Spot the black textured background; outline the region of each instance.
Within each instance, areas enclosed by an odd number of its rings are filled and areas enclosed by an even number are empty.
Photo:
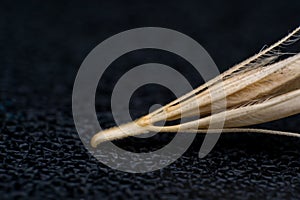
[[[71,108],[71,96],[73,83],[78,69],[85,56],[99,43],[112,35],[131,28],[150,26],[166,27],[182,32],[192,37],[205,47],[215,61],[221,71],[257,52],[266,44],[271,44],[299,25],[300,15],[300,1],[237,1],[214,1],[185,1],[177,2],[171,1],[149,2],[133,1],[60,1],[54,2],[9,1],[0,3],[0,169],[0,199],[38,199],[45,198],[104,199],[108,198],[131,199],[297,199],[300,195],[300,139],[256,134],[230,134],[222,135],[218,143],[211,153],[203,159],[199,159],[197,155],[203,136],[198,136],[191,147],[181,158],[171,165],[161,170],[144,174],[131,174],[113,170],[96,161],[83,146],[74,127]],[[133,101],[133,115],[145,112],[149,104],[172,97],[160,87],[156,95],[144,95],[149,91],[156,92],[151,88],[145,88]],[[107,92],[97,94],[97,109],[101,123],[105,128],[113,125],[108,106],[109,96]],[[176,66],[180,65],[181,60],[171,59],[166,54],[162,59],[156,52],[144,52],[125,60],[122,64],[128,66],[146,60],[157,59]],[[259,126],[259,127],[299,132],[299,115],[285,119]],[[107,91],[111,86],[109,79],[113,80],[121,72],[111,71],[107,77]],[[119,145],[133,150],[142,145],[119,141]],[[198,84],[190,73],[193,84]],[[180,68],[188,75],[190,71]]]

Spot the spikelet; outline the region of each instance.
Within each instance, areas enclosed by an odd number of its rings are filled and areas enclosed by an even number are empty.
[[[284,135],[300,137],[300,134],[294,133],[260,129],[239,128],[271,121],[279,119],[300,113],[300,53],[296,55],[279,52],[280,48],[291,44],[299,40],[300,26],[284,38],[271,46],[261,51],[257,54],[234,66],[225,72],[185,95],[157,110],[132,122],[102,131],[94,135],[91,141],[91,145],[95,147],[102,142],[147,133],[151,131],[176,132],[187,132],[206,133],[212,122],[216,124],[224,122],[224,126],[221,132],[253,132]],[[194,117],[200,116],[200,111],[202,116],[198,119],[176,125],[160,127],[154,124],[160,121],[170,121],[182,118]],[[283,60],[279,60],[282,55],[288,55],[289,57]],[[212,105],[214,105],[214,109],[212,113]],[[226,104],[222,103],[226,99]],[[213,99],[211,93],[214,93]],[[210,129],[210,132],[215,131]]]

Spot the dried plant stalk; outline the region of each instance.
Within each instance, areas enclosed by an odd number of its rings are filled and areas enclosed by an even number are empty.
[[[94,148],[101,142],[124,138],[124,137],[137,135],[147,133],[151,131],[178,132],[189,132],[206,133],[211,123],[222,123],[225,115],[224,127],[221,132],[254,132],[275,134],[300,137],[300,134],[294,133],[260,129],[238,128],[271,121],[286,117],[300,113],[300,53],[289,57],[283,60],[276,62],[280,56],[288,54],[276,52],[279,47],[291,44],[299,39],[298,35],[300,31],[300,26],[287,36],[273,45],[237,65],[215,78],[176,100],[157,110],[132,122],[97,133],[91,140],[91,144]],[[176,125],[160,127],[155,125],[156,122],[196,116],[199,116],[199,109],[201,113],[200,119],[194,120]],[[212,110],[212,105],[221,105],[214,108],[214,113]],[[226,105],[221,104],[225,97]],[[211,96],[212,91],[215,94],[213,99]],[[212,117],[215,120],[211,121]],[[215,131],[210,129],[210,132]]]

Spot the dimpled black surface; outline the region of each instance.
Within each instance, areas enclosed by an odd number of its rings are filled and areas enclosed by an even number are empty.
[[[56,3],[46,2],[35,3],[24,1],[15,4],[8,2],[1,2],[0,11],[0,96],[0,199],[39,199],[43,198],[56,199],[70,198],[81,199],[203,199],[298,199],[300,194],[300,139],[256,134],[223,134],[213,151],[203,159],[198,159],[198,153],[203,137],[199,135],[187,152],[179,159],[168,167],[154,172],[142,174],[132,174],[113,170],[100,163],[86,150],[78,136],[72,119],[71,100],[72,86],[78,69],[85,56],[100,42],[112,35],[127,29],[146,26],[166,27],[180,31],[192,37],[203,45],[213,58],[221,71],[259,50],[265,44],[269,44],[278,39],[300,24],[299,1],[277,2],[242,1],[201,3],[197,1],[148,3],[126,1],[122,2],[110,1],[106,3],[92,2],[60,1]],[[259,126],[273,129],[300,132],[298,115]],[[97,108],[100,121],[105,128],[113,124],[107,107],[100,105],[108,105],[109,95],[105,93],[97,95]],[[143,95],[137,96],[132,103],[138,107],[132,112],[141,113],[146,109],[143,105],[151,104],[158,99],[170,98],[163,93],[147,95],[147,87]],[[109,77],[116,77],[119,72],[113,71],[108,74],[107,88],[110,88]],[[119,141],[120,145],[134,151],[135,147]],[[184,73],[189,74],[189,70],[181,69]],[[129,60],[122,63],[130,66]]]

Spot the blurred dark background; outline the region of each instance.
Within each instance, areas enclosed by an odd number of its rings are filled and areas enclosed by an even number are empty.
[[[100,163],[85,149],[78,136],[73,122],[71,104],[72,89],[76,74],[83,60],[94,47],[107,38],[122,31],[133,28],[150,26],[170,28],[182,32],[199,42],[210,53],[221,72],[259,51],[264,45],[273,43],[300,25],[300,1],[196,1],[113,1],[18,1],[1,1],[0,6],[0,166],[0,191],[1,199],[16,199],[64,198],[83,199],[203,199],[297,199],[300,194],[300,139],[256,134],[223,134],[213,150],[205,159],[198,159],[198,153],[203,137],[199,135],[187,152],[178,160],[171,165],[158,171],[142,174],[131,174],[113,170]],[[193,76],[183,62],[172,55],[162,55],[158,52],[144,51],[130,56],[116,63],[120,70],[112,70],[106,74],[106,91],[97,93],[97,109],[101,125],[105,128],[114,124],[109,111],[109,91],[115,80],[125,68],[141,62],[161,61],[183,71],[195,87],[202,82],[199,78]],[[136,117],[148,110],[149,105],[165,99],[164,101],[174,98],[165,88],[145,88],[136,94],[132,104],[132,115]],[[272,129],[299,132],[299,116],[295,116],[258,126]],[[137,141],[127,139],[116,143],[133,151],[141,146]],[[142,140],[142,146],[151,146],[147,140]]]

